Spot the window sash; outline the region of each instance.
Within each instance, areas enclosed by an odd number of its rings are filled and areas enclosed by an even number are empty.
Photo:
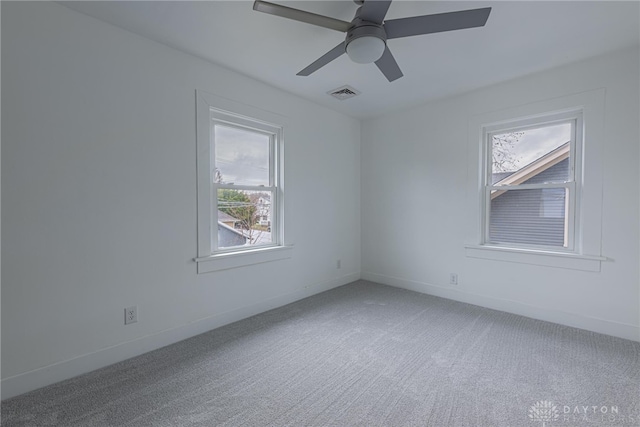
[[[569,168],[567,181],[575,181],[576,174],[575,161],[577,150],[576,142],[581,136],[581,132],[579,126],[581,126],[581,113],[569,114],[569,118],[559,119],[557,118],[538,122],[532,119],[516,122],[521,124],[517,126],[503,127],[499,127],[493,126],[489,128],[485,128],[484,143],[484,157],[485,155],[484,180],[483,185],[488,185],[492,182],[493,166],[493,157],[492,153],[493,147],[493,136],[501,134],[536,129],[568,123],[571,123],[571,134],[569,142]],[[534,124],[524,124],[532,122]]]
[[[576,220],[576,197],[574,196],[576,191],[576,182],[569,182],[559,184],[555,183],[551,184],[535,184],[504,186],[487,186],[483,195],[485,209],[484,216],[483,244],[492,246],[503,247],[512,247],[534,249],[543,249],[552,251],[569,252],[575,252]],[[565,189],[565,195],[564,237],[564,246],[535,244],[530,244],[515,242],[499,242],[491,241],[490,229],[491,223],[491,198],[492,192],[496,191],[505,192],[509,190],[535,190],[538,189]]]
[[[222,253],[244,251],[250,249],[278,246],[280,245],[278,215],[278,187],[253,186],[226,184],[218,184],[214,183],[212,187],[212,210],[211,233],[211,243],[212,253]],[[269,212],[271,225],[271,234],[272,238],[271,242],[267,243],[256,244],[248,246],[235,246],[220,248],[219,245],[217,232],[218,214],[218,190],[224,189],[254,191],[258,192],[269,193],[271,196],[271,207]]]

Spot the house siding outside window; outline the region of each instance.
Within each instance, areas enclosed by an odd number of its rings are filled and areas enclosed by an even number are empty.
[[[489,228],[490,241],[500,242],[505,241],[516,243],[530,243],[555,246],[563,246],[565,237],[565,189],[548,188],[550,189],[534,189],[526,191],[510,191],[502,194],[491,201],[491,214]],[[552,182],[567,176],[569,165],[569,159],[566,159],[539,174],[523,182],[525,184]]]

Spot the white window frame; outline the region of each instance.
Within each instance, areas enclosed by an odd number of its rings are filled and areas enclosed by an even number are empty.
[[[470,258],[498,261],[523,263],[535,265],[595,272],[600,271],[602,262],[608,259],[601,255],[602,221],[602,187],[603,175],[602,154],[606,141],[604,122],[605,114],[605,88],[584,92],[491,111],[471,116],[468,122],[468,180],[466,210],[465,255]],[[515,123],[521,125],[542,121],[546,118],[575,114],[579,111],[582,115],[582,145],[573,149],[581,149],[580,160],[576,162],[574,172],[576,179],[582,184],[575,190],[574,223],[574,246],[569,251],[559,248],[533,247],[509,245],[486,244],[486,181],[488,162],[486,154],[486,131],[507,128]],[[576,158],[576,151],[570,154]]]
[[[198,255],[194,260],[197,264],[198,274],[245,266],[288,258],[292,257],[292,245],[285,244],[284,201],[284,130],[286,119],[279,115],[239,103],[201,91],[196,91],[197,165],[197,201]],[[264,187],[215,183],[213,177],[215,167],[214,128],[216,124],[262,133],[270,137],[270,183],[268,187]],[[243,190],[270,191],[272,195],[271,208],[272,221],[271,225],[272,243],[263,245],[222,248],[218,248],[217,190],[225,188]]]
[[[583,143],[583,128],[582,109],[572,111],[550,114],[545,116],[515,120],[509,123],[505,123],[483,126],[483,181],[482,185],[484,189],[483,202],[483,214],[482,245],[491,245],[496,247],[579,253],[580,242],[578,240],[580,236],[579,216],[576,211],[580,205],[579,200],[581,189],[582,164],[581,160]],[[567,181],[562,183],[532,184],[492,185],[492,145],[493,135],[511,132],[522,131],[561,124],[572,123],[572,132],[569,144],[569,173]],[[539,189],[547,188],[564,188],[566,193],[565,234],[564,238],[566,247],[537,245],[517,243],[494,243],[489,241],[491,198],[492,191]]]

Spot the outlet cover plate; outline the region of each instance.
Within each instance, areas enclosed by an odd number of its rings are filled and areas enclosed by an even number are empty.
[[[137,306],[133,306],[125,308],[125,325],[132,324],[130,323],[135,323],[138,321],[137,310]]]

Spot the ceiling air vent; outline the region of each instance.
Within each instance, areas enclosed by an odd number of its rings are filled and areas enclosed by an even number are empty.
[[[360,94],[361,92],[350,86],[346,85],[341,87],[328,92],[326,92],[330,95],[339,100],[345,100],[351,98]]]

